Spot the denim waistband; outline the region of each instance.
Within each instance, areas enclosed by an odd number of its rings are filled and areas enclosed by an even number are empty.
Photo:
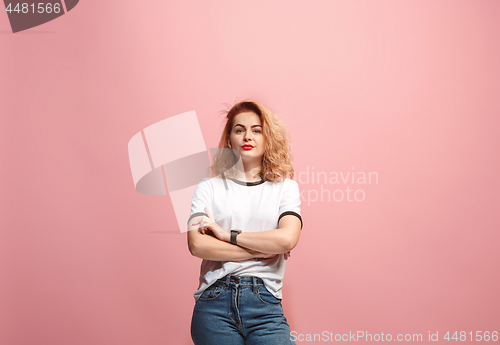
[[[235,284],[249,286],[265,286],[264,282],[261,278],[252,276],[245,276],[225,275],[227,276],[221,278],[216,281],[219,283],[225,283],[228,287],[231,283]]]

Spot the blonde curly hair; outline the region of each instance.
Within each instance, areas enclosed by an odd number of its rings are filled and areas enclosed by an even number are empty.
[[[265,149],[260,172],[254,176],[272,182],[279,182],[283,181],[288,177],[293,180],[294,175],[294,171],[291,161],[292,157],[289,136],[285,123],[281,120],[270,110],[259,103],[251,100],[245,100],[234,105],[228,110],[221,111],[226,114],[226,121],[222,135],[218,145],[218,147],[223,150],[218,150],[213,159],[213,165],[209,167],[214,176],[226,176],[231,178],[235,177],[237,172],[235,166],[237,159],[233,151],[229,148],[228,143],[233,125],[233,120],[235,116],[243,112],[253,112],[259,116],[261,120],[263,133],[266,140]]]

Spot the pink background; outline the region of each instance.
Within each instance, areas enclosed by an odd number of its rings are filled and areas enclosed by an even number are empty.
[[[362,202],[304,201],[302,207],[304,226],[298,246],[291,253],[284,282],[283,307],[292,330],[300,334],[331,332],[335,334],[364,331],[374,334],[422,334],[425,343],[429,333],[439,332],[440,342],[446,331],[500,331],[499,176],[500,1],[486,1],[331,1],[226,0],[170,1],[83,1],[61,18],[29,30],[12,35],[6,13],[0,14],[0,175],[0,344],[191,344],[189,331],[200,262],[187,250],[186,235],[171,230],[176,222],[169,197],[140,195],[134,188],[126,146],[133,134],[158,121],[191,110],[196,110],[207,148],[217,146],[222,126],[224,104],[252,97],[276,111],[290,128],[296,172],[378,172],[379,182],[365,185],[348,184],[353,189],[363,189],[367,197]],[[320,184],[298,183],[302,191],[320,190]],[[347,188],[342,184],[322,186],[331,190]]]

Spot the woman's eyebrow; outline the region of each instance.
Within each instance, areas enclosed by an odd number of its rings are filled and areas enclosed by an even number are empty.
[[[237,124],[233,127],[236,128],[238,126],[240,126],[244,128],[246,127],[241,124]],[[263,127],[260,125],[252,125],[254,126],[250,126],[253,127]]]

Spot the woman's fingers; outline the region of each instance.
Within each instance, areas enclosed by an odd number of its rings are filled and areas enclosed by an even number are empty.
[[[208,208],[205,207],[205,210],[208,216],[208,218],[214,222],[215,221],[212,215],[208,209]]]
[[[212,215],[206,206],[204,209],[209,217],[205,216],[204,216],[199,220],[192,223],[191,222],[192,227],[198,225],[198,231],[202,234],[206,234],[208,233],[206,232],[211,230],[211,225],[215,223],[215,222]]]
[[[213,216],[212,215],[209,210],[205,207],[205,210],[208,216],[209,217],[203,217],[199,220],[192,223],[191,224],[192,226],[197,225],[203,226],[208,225],[214,222]]]

